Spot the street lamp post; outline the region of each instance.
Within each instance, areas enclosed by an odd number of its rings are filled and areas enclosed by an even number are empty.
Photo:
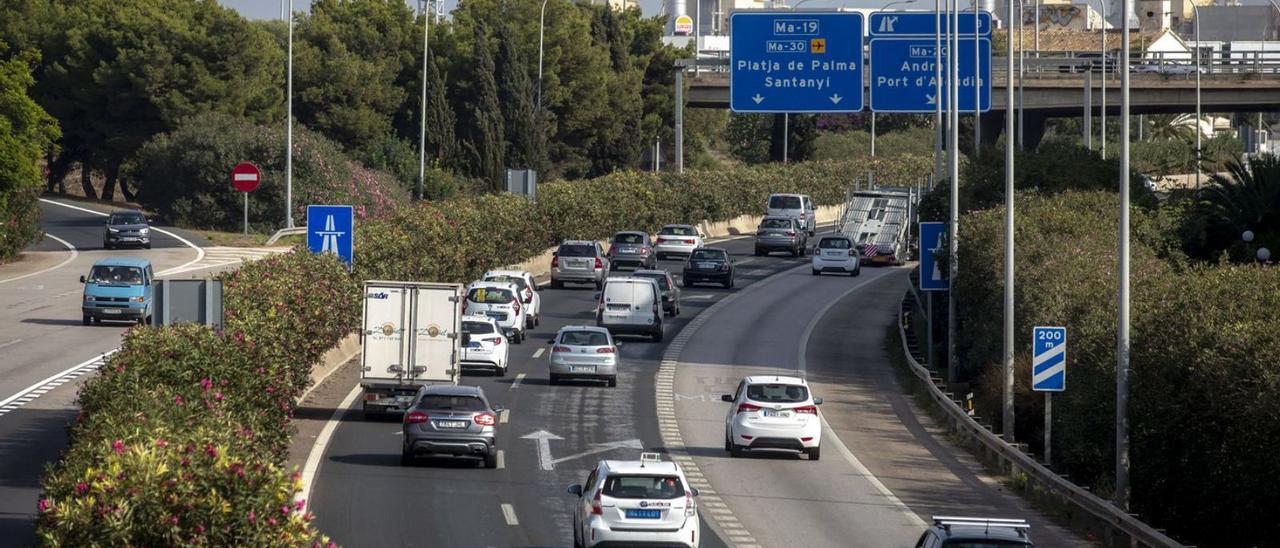
[[[1130,136],[1130,27],[1127,15],[1131,13],[1133,0],[1122,0],[1122,11],[1124,19],[1121,31],[1122,40],[1120,60],[1121,96],[1120,157],[1118,178],[1120,197],[1118,268],[1119,285],[1117,314],[1118,332],[1117,348],[1116,411],[1116,463],[1115,504],[1122,510],[1127,511],[1129,507],[1130,486],[1129,429],[1128,404],[1130,352],[1130,290],[1129,286],[1130,224],[1129,144]]]
[[[541,110],[542,104],[543,72],[545,18],[545,11],[548,0],[543,0],[540,11],[539,28],[539,44],[538,67],[538,90],[537,105]]]
[[[1106,123],[1107,117],[1106,108],[1107,104],[1106,100],[1107,80],[1108,73],[1107,71],[1106,56],[1107,48],[1106,33],[1108,22],[1106,10],[1106,4],[1107,0],[1099,0],[1102,18],[1101,29],[1101,38],[1100,51],[1101,67],[1100,90],[1101,95],[1100,118],[1100,151],[1102,159],[1106,159],[1106,146],[1107,141],[1106,130]]]
[[[415,198],[419,200],[423,199],[423,190],[425,182],[425,158],[426,111],[427,70],[429,59],[429,32],[431,15],[427,10],[431,9],[430,0],[426,2],[427,11],[423,9],[423,0],[419,0],[419,11],[424,19],[423,50],[422,81],[420,102],[421,106],[420,115],[420,139],[419,143],[420,153],[420,163]]]
[[[286,149],[286,191],[285,196],[286,216],[286,228],[295,228],[292,207],[292,132],[293,127],[292,120],[292,82],[294,13],[293,6],[293,0],[289,0],[288,25],[287,68],[287,84],[286,88],[287,104]]]
[[[974,112],[974,140],[973,151],[975,159],[979,154],[981,138],[981,112],[982,108],[981,101],[982,95],[979,80],[981,73],[981,60],[979,43],[980,23],[979,19],[980,7],[978,0],[972,0],[974,23],[973,41],[974,45],[974,91],[975,95]]]
[[[1014,287],[1014,143],[1012,136],[1015,128],[1009,105],[1013,105],[1014,95],[1011,78],[1006,78],[1005,156],[1005,234],[1003,315],[1003,379],[1002,432],[1006,441],[1013,442],[1014,438],[1014,302],[1015,298]],[[1006,66],[1007,74],[1011,75],[1014,69],[1013,48],[1012,40],[1007,40],[1007,51]],[[1006,13],[1011,20],[1014,15],[1013,0],[1009,0]]]
[[[1195,84],[1196,88],[1195,93],[1196,110],[1195,117],[1195,159],[1196,163],[1195,186],[1197,191],[1201,188],[1202,155],[1201,141],[1202,137],[1202,130],[1201,123],[1202,119],[1201,106],[1201,55],[1200,26],[1201,20],[1198,11],[1198,7],[1195,2],[1191,2],[1194,18],[1195,30],[1194,34],[1195,44],[1195,64],[1196,78]]]
[[[941,52],[942,4],[943,0],[935,0],[935,54],[934,58],[935,76],[935,95],[934,99],[935,107],[935,168],[933,180],[934,184],[942,178],[942,164],[943,128],[942,116],[943,100],[942,61]]]
[[[948,74],[948,95],[949,117],[948,140],[949,149],[948,154],[950,189],[949,256],[948,297],[948,382],[955,382],[958,365],[956,334],[956,309],[954,291],[958,268],[957,259],[958,251],[959,187],[958,126],[959,117],[958,84],[958,72],[959,10],[958,0],[950,0],[949,13]]]

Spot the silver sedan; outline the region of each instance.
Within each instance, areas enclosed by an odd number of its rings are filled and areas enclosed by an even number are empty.
[[[565,379],[605,380],[610,388],[616,386],[619,357],[618,348],[622,343],[615,343],[607,329],[593,326],[564,326],[553,339],[547,342],[554,346],[549,356],[549,378],[552,385],[558,384]]]

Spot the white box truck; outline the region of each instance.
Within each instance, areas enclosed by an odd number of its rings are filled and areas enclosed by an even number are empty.
[[[461,284],[389,281],[366,281],[364,285],[364,306],[362,320],[361,386],[363,390],[363,409],[366,417],[404,412],[421,386],[429,384],[456,384],[460,373],[460,346],[466,343],[466,336],[460,332],[464,289]]]

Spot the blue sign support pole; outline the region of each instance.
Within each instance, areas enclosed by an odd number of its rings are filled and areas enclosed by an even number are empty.
[[[1052,392],[1065,390],[1065,383],[1067,348],[1067,335],[1065,327],[1034,327],[1033,331],[1032,374],[1032,390],[1045,392],[1044,455],[1044,463],[1047,467],[1051,464],[1052,444],[1051,432],[1052,420]]]

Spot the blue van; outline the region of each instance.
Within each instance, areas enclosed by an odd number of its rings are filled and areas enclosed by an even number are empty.
[[[84,326],[104,320],[136,322],[140,324],[149,324],[152,314],[154,275],[151,263],[144,259],[123,257],[103,259],[95,262],[88,276],[81,276],[80,281],[85,284],[82,309]]]

